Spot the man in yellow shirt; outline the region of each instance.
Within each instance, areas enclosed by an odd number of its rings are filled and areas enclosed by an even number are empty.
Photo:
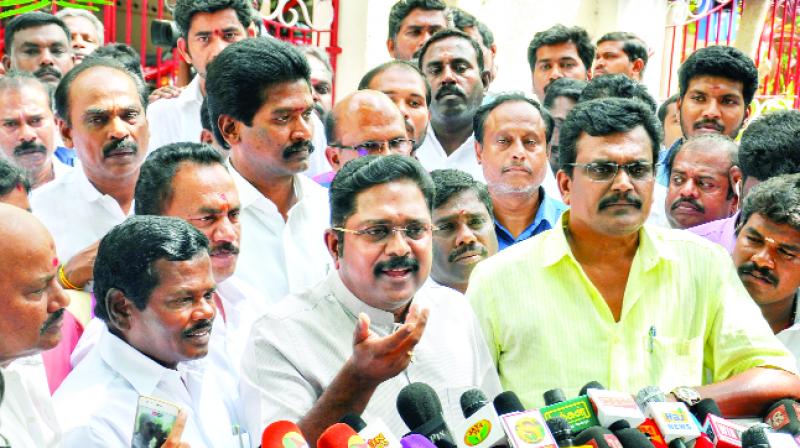
[[[738,279],[729,256],[719,247],[684,232],[643,226],[651,205],[660,130],[654,115],[641,103],[628,99],[608,98],[579,103],[561,128],[560,170],[556,176],[565,202],[571,206],[554,228],[482,262],[473,271],[467,295],[478,315],[504,387],[516,392],[529,408],[542,405],[542,392],[559,386],[573,396],[586,381],[597,380],[611,389],[634,392],[653,383],[682,401],[691,403],[703,398],[714,398],[726,416],[757,415],[768,404],[783,397],[800,397],[800,383],[793,358],[774,336]]]

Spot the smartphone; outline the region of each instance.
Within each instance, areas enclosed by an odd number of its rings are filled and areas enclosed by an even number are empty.
[[[162,446],[171,432],[179,411],[179,407],[173,403],[147,396],[139,396],[135,418],[133,436],[131,444],[131,448],[158,448]]]

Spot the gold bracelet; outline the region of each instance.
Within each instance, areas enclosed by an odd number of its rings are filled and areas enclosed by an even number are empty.
[[[67,289],[79,290],[80,288],[71,283],[68,279],[64,270],[64,266],[60,265],[58,269],[58,279],[62,286]]]

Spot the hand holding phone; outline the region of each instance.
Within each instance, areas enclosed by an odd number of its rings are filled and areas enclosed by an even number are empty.
[[[184,429],[186,421],[186,413],[182,410],[180,410],[175,421],[171,431],[167,439],[161,447],[162,448],[190,448],[190,444],[181,441],[182,433]]]
[[[161,447],[172,448],[186,448],[190,445],[180,442],[187,418],[185,413],[175,404],[155,398],[146,396],[140,396],[138,402],[136,413],[136,419],[134,423],[134,430],[131,444],[132,448],[157,448]]]

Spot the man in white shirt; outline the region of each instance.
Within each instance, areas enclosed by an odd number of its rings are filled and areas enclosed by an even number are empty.
[[[0,79],[0,145],[3,155],[26,170],[31,180],[33,188],[37,188],[72,170],[54,156],[56,146],[55,141],[56,123],[51,107],[50,94],[45,85],[32,75],[25,72],[11,71]]]
[[[33,211],[55,238],[58,253],[67,281],[61,286],[82,288],[91,278],[92,267],[97,241],[111,228],[122,221],[131,213],[135,185],[148,141],[148,123],[145,116],[146,90],[142,80],[128,71],[118,62],[102,58],[84,61],[66,75],[55,91],[55,104],[61,133],[67,145],[76,149],[81,165],[63,176],[35,191],[30,200]]]
[[[142,166],[136,189],[135,210],[137,215],[158,215],[179,217],[186,220],[201,232],[209,239],[212,270],[217,285],[216,304],[220,316],[216,321],[211,343],[219,342],[222,350],[212,351],[212,355],[220,354],[231,362],[230,367],[238,373],[242,355],[252,324],[265,310],[267,302],[257,291],[242,280],[234,276],[240,247],[241,224],[240,219],[241,206],[235,184],[221,155],[209,146],[195,143],[179,143],[167,145],[153,152]],[[238,374],[234,373],[234,378],[238,382]]]
[[[460,422],[460,395],[468,389],[478,387],[493,397],[500,391],[499,381],[473,312],[460,294],[446,288],[423,287],[431,268],[432,248],[431,207],[435,185],[418,161],[402,155],[360,157],[347,163],[331,185],[331,227],[325,231],[325,242],[337,270],[309,291],[288,296],[254,324],[242,363],[242,394],[249,431],[260,433],[269,422],[281,419],[295,420],[307,439],[313,444],[323,430],[350,412],[362,413],[366,421],[380,417],[397,436],[409,432],[396,411],[397,394],[411,382],[425,382],[437,391],[449,424]]]
[[[237,419],[233,400],[211,364],[202,359],[207,355],[213,322],[215,317],[214,294],[216,287],[212,274],[208,239],[184,220],[170,217],[152,216],[134,216],[112,229],[100,242],[94,276],[97,303],[95,314],[106,323],[107,328],[89,354],[69,375],[54,396],[55,407],[64,434],[63,447],[90,447],[131,446],[138,401],[142,395],[174,403],[188,415],[182,439],[193,447],[235,447]]]
[[[217,139],[231,148],[228,162],[241,199],[242,243],[236,274],[274,302],[289,293],[298,293],[323,279],[330,263],[322,237],[327,224],[329,206],[326,190],[301,173],[307,169],[314,148],[311,142],[313,107],[309,67],[304,56],[293,46],[273,39],[253,38],[234,43],[221,52],[209,66],[207,84],[209,112]]]
[[[70,301],[56,281],[57,260],[53,241],[44,226],[27,211],[8,204],[0,204],[0,254],[0,269],[3,273],[0,282],[3,298],[0,302],[0,371],[5,383],[5,393],[0,405],[0,445],[4,442],[15,448],[58,447],[60,434],[50,400],[48,387],[40,352],[55,347],[60,339],[64,311]]]

